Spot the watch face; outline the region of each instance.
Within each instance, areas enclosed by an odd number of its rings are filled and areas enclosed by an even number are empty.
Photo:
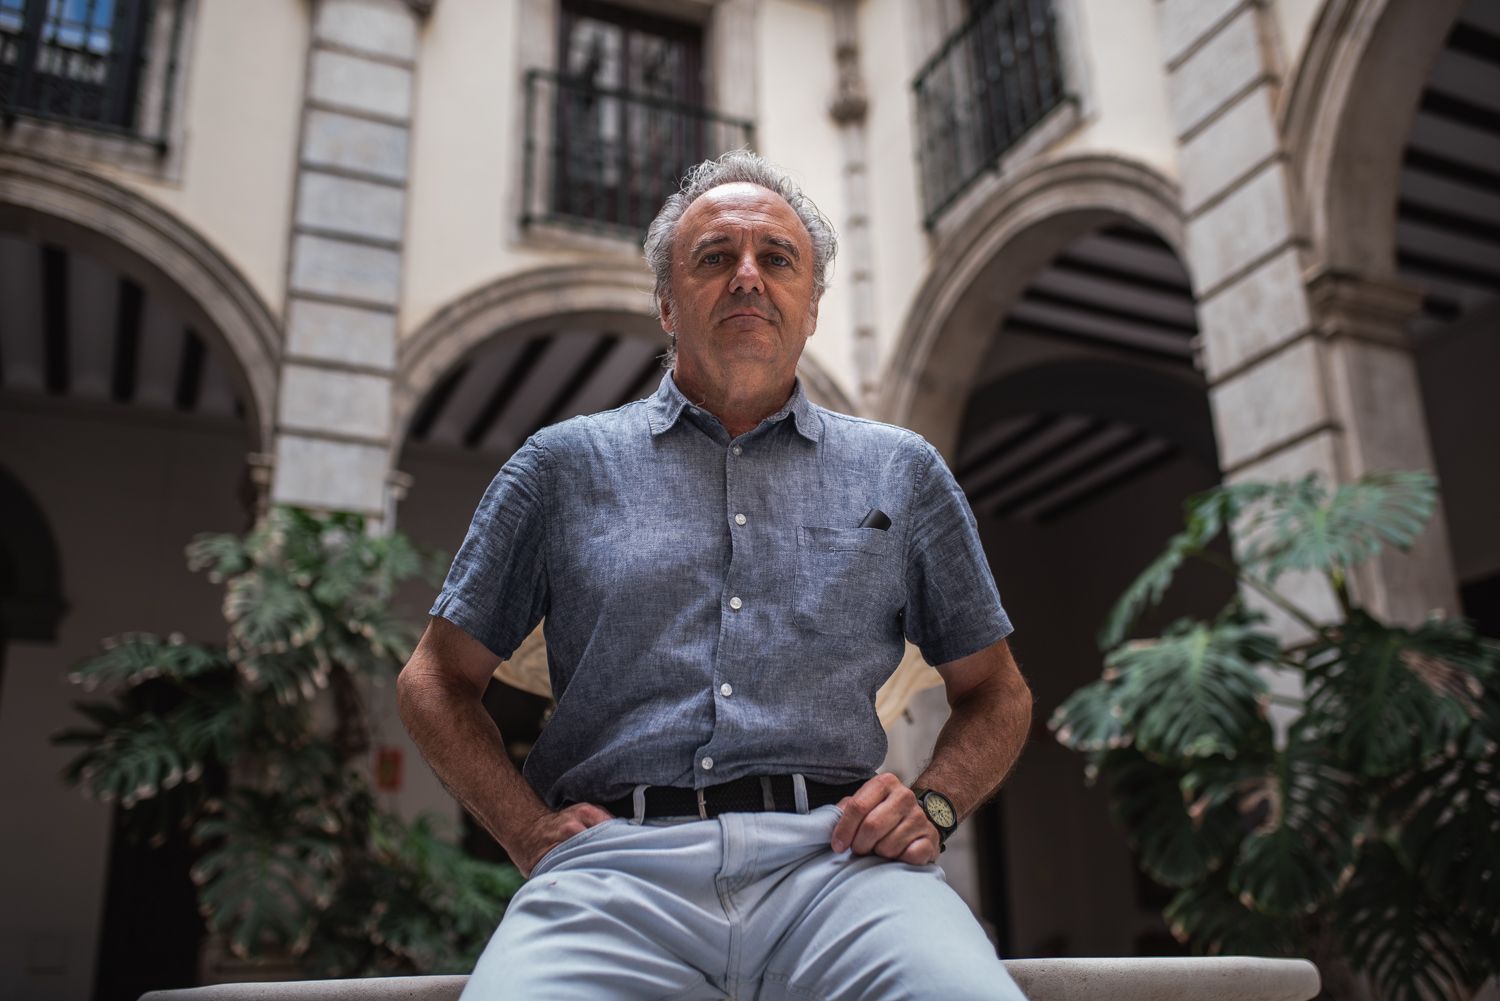
[[[929,817],[935,825],[941,829],[953,828],[956,824],[956,818],[953,806],[942,794],[930,791],[923,797],[923,806]]]

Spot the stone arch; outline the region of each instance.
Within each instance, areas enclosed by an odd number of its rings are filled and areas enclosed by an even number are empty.
[[[1078,237],[1104,223],[1125,217],[1152,229],[1184,260],[1184,227],[1177,187],[1151,166],[1116,156],[1089,155],[1044,159],[1023,168],[934,249],[929,270],[912,302],[882,383],[886,387],[879,411],[884,419],[916,429],[947,454],[953,448],[978,365],[997,328],[997,319],[1008,312],[1035,273]]]
[[[273,435],[281,337],[276,316],[240,272],[210,242],[172,212],[118,184],[77,167],[17,150],[0,151],[0,227],[82,248],[171,301],[188,322],[221,339],[237,363],[230,375],[239,381],[251,414],[250,422],[253,450],[268,451]]]
[[[1395,204],[1403,150],[1426,81],[1464,0],[1436,0],[1419,4],[1388,0],[1329,0],[1322,7],[1280,113],[1279,128],[1292,155],[1300,194],[1298,205],[1301,227],[1310,241],[1310,262],[1316,269],[1386,280],[1395,275]]]
[[[398,350],[393,448],[399,453],[420,403],[443,376],[463,358],[499,332],[507,336],[529,336],[564,322],[583,325],[593,320],[630,335],[652,338],[661,337],[659,323],[652,314],[650,275],[638,260],[549,266],[500,278],[440,308]],[[805,354],[798,367],[810,398],[829,408],[852,412],[853,405],[827,371]]]

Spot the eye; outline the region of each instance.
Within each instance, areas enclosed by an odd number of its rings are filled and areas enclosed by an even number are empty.
[[[785,255],[777,253],[769,256],[769,262],[778,267],[785,267],[791,264],[790,259]]]
[[[717,252],[713,252],[705,255],[702,259],[703,264],[709,266],[715,266],[723,262],[724,254]]]

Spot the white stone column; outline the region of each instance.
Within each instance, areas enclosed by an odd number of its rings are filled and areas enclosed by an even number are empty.
[[[355,511],[380,521],[389,507],[393,375],[401,280],[418,21],[416,9],[404,0],[315,0],[289,257],[285,358],[278,406],[272,501],[320,509]]]
[[[1181,187],[1187,223],[1187,259],[1199,304],[1201,362],[1208,382],[1223,474],[1228,481],[1284,479],[1319,471],[1327,482],[1342,482],[1376,469],[1431,469],[1433,465],[1405,323],[1419,303],[1407,290],[1352,277],[1309,273],[1292,170],[1274,115],[1281,78],[1275,24],[1262,0],[1158,0],[1159,25],[1168,76],[1168,93],[1179,145]],[[1411,558],[1383,558],[1352,583],[1360,600],[1374,611],[1411,623],[1435,608],[1458,608],[1445,530],[1439,511]],[[1288,582],[1311,610],[1332,614],[1332,601],[1319,581]]]

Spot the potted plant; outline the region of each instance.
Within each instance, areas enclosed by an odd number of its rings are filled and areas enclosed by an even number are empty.
[[[522,877],[513,867],[479,862],[448,842],[429,817],[408,823],[379,806],[367,771],[371,737],[365,703],[368,687],[394,679],[416,639],[415,628],[392,610],[392,594],[403,581],[442,570],[401,535],[370,535],[359,516],[275,508],[245,536],[201,535],[188,548],[189,565],[225,587],[226,642],[221,646],[188,642],[181,636],[128,635],[106,642],[103,652],[79,665],[71,680],[107,698],[77,706],[92,725],[58,734],[57,741],[82,748],[64,775],[86,795],[120,804],[127,836],[160,840],[176,828],[189,828],[196,856],[191,873],[207,928],[238,958],[293,957],[306,974],[325,977],[470,969]]]
[[[1425,473],[1383,473],[1328,490],[1313,477],[1292,483],[1224,485],[1187,501],[1185,527],[1119,599],[1100,636],[1106,664],[1101,679],[1077,691],[1060,706],[1049,723],[1060,743],[1087,756],[1087,776],[1106,782],[1113,812],[1146,875],[1177,892],[1164,912],[1173,934],[1200,953],[1313,954],[1335,994],[1340,966],[1364,975],[1388,1001],[1466,997],[1500,967],[1500,647],[1460,619],[1435,616],[1413,628],[1386,622],[1353,599],[1348,583],[1352,571],[1386,547],[1408,548],[1435,509],[1436,483]],[[1125,639],[1142,610],[1160,601],[1181,564],[1204,560],[1237,578],[1240,594],[1212,620],[1181,619],[1155,639]],[[1320,619],[1288,595],[1290,574],[1327,584],[1338,614]],[[1289,617],[1306,639],[1284,645],[1245,595]],[[1273,699],[1268,676],[1290,671],[1301,695]],[[1239,546],[1233,562],[1209,547],[1233,526]]]

